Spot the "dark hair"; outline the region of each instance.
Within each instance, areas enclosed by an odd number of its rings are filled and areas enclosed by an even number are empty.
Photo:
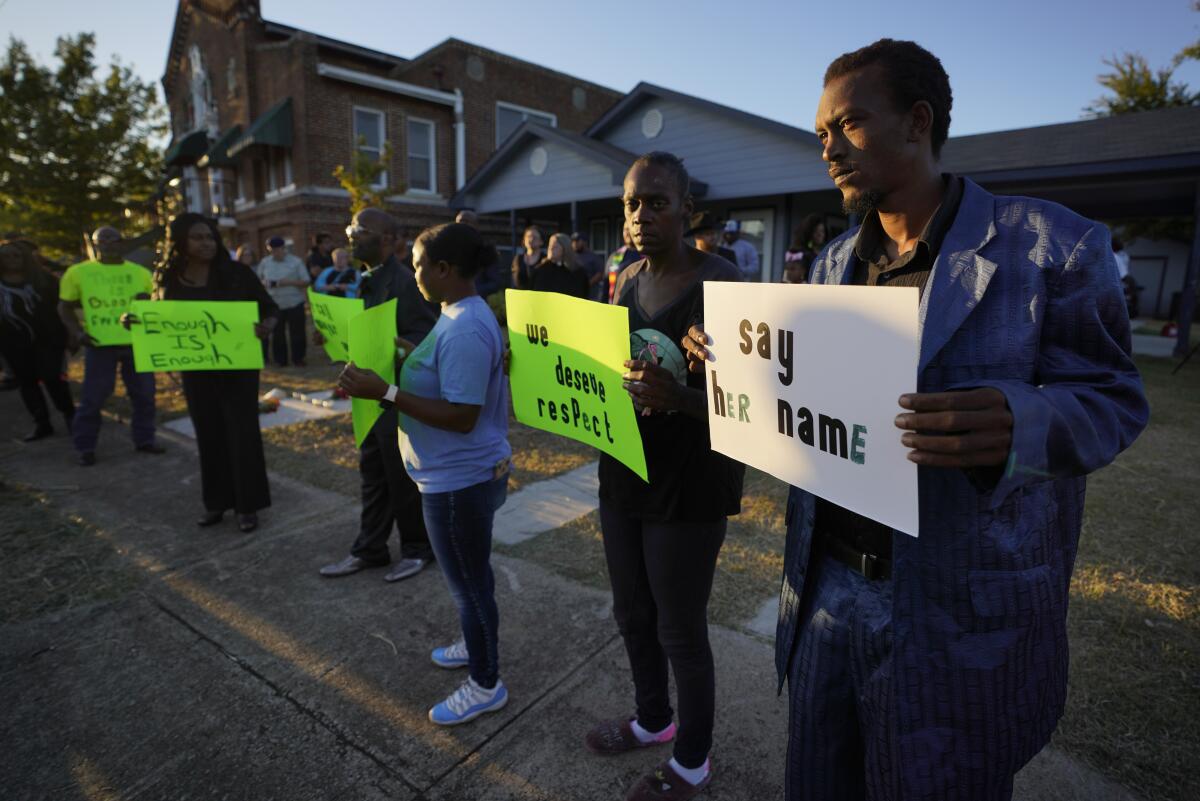
[[[675,182],[679,191],[680,199],[686,199],[690,194],[690,176],[682,160],[677,156],[671,153],[663,151],[652,151],[637,158],[630,167],[630,171],[639,166],[657,166],[667,171]]]
[[[321,243],[331,239],[332,238],[330,234],[322,232],[320,232],[313,235],[313,242],[314,246],[319,246]]]
[[[804,217],[794,230],[791,243],[788,248],[794,251],[807,249],[811,243],[812,237],[818,225],[824,225],[824,219],[822,215],[816,214],[811,214]]]
[[[421,231],[415,242],[422,246],[428,259],[434,262],[445,261],[456,269],[461,277],[468,279],[473,278],[483,269],[497,261],[498,257],[494,246],[485,242],[479,232],[473,227],[464,223],[452,223],[438,225]]]
[[[168,228],[167,250],[165,261],[155,273],[155,284],[160,288],[164,287],[168,280],[177,275],[185,268],[187,259],[186,245],[191,228],[198,223],[204,224],[209,227],[217,244],[212,266],[233,261],[223,244],[219,229],[214,219],[197,213],[189,212],[179,215],[170,221]]]
[[[899,109],[906,112],[917,102],[927,101],[932,109],[931,145],[934,156],[938,156],[947,138],[951,119],[952,93],[948,76],[938,58],[915,42],[883,38],[861,49],[841,55],[830,64],[824,76],[824,86],[833,80],[878,63],[882,68],[880,72],[887,84]]]

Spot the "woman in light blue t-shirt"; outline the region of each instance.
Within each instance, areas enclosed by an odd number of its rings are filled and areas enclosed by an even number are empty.
[[[433,549],[459,610],[463,639],[431,652],[433,662],[443,668],[469,667],[469,677],[453,694],[430,710],[429,719],[438,725],[455,725],[504,707],[508,694],[498,675],[498,618],[490,558],[493,517],[505,500],[511,450],[507,438],[507,381],[504,371],[504,344],[495,316],[475,291],[474,276],[497,257],[472,226],[453,223],[426,229],[417,239],[412,250],[418,287],[427,300],[441,304],[440,320],[418,347],[397,339],[403,361],[398,386],[389,386],[373,372],[348,364],[338,383],[352,396],[392,402],[399,412],[401,450],[407,470],[421,492],[425,522]]]

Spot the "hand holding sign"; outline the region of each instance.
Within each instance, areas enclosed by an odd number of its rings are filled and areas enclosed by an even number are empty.
[[[711,360],[712,356],[706,346],[712,344],[711,339],[705,332],[702,324],[695,324],[689,328],[687,334],[681,342],[687,361],[688,371],[695,373],[703,373],[705,369],[705,363]]]
[[[1007,461],[1012,439],[1013,417],[1007,406],[1004,394],[992,387],[955,392],[904,394],[899,399],[900,406],[911,411],[896,416],[895,426],[906,431],[901,437],[902,444],[913,449],[906,458],[920,465],[937,467],[960,468],[1000,466]]]
[[[639,411],[643,416],[656,411],[683,411],[703,418],[704,412],[701,393],[689,392],[687,387],[679,383],[670,371],[654,363],[641,360],[628,360],[623,363],[628,371],[623,374],[623,385]]]
[[[338,386],[351,397],[355,398],[378,401],[383,399],[388,387],[388,383],[372,370],[359,368],[351,360],[342,370],[338,379]]]

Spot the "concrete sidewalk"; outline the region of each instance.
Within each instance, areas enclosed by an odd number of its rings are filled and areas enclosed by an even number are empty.
[[[0,479],[45,491],[59,512],[85,520],[145,582],[125,597],[0,627],[0,709],[4,709],[4,757],[0,761],[0,796],[16,799],[454,799],[616,799],[669,750],[602,760],[583,750],[582,737],[593,720],[632,712],[632,689],[624,652],[611,617],[609,597],[518,559],[494,557],[501,622],[502,672],[512,697],[505,711],[452,730],[430,725],[425,712],[465,677],[431,665],[428,651],[457,637],[456,615],[440,574],[434,569],[395,585],[384,584],[380,569],[333,581],[317,577],[318,566],[343,556],[356,532],[359,506],[344,497],[272,475],[273,506],[263,514],[260,531],[242,536],[231,523],[202,530],[192,522],[201,510],[194,444],[174,438],[161,458],[133,453],[126,428],[106,421],[96,468],[77,468],[65,436],[27,445],[12,441],[28,428],[15,392],[0,396]],[[706,798],[755,800],[781,798],[787,705],[775,695],[772,649],[767,639],[713,627],[718,673],[717,776]],[[1039,757],[1017,780],[1020,798],[1130,798],[1092,772],[1052,751]]]

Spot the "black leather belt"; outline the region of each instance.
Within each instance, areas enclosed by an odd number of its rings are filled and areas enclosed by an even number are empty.
[[[833,558],[872,581],[890,579],[892,572],[892,560],[865,552],[846,542],[837,536],[818,531],[814,538],[814,543],[821,552]]]

